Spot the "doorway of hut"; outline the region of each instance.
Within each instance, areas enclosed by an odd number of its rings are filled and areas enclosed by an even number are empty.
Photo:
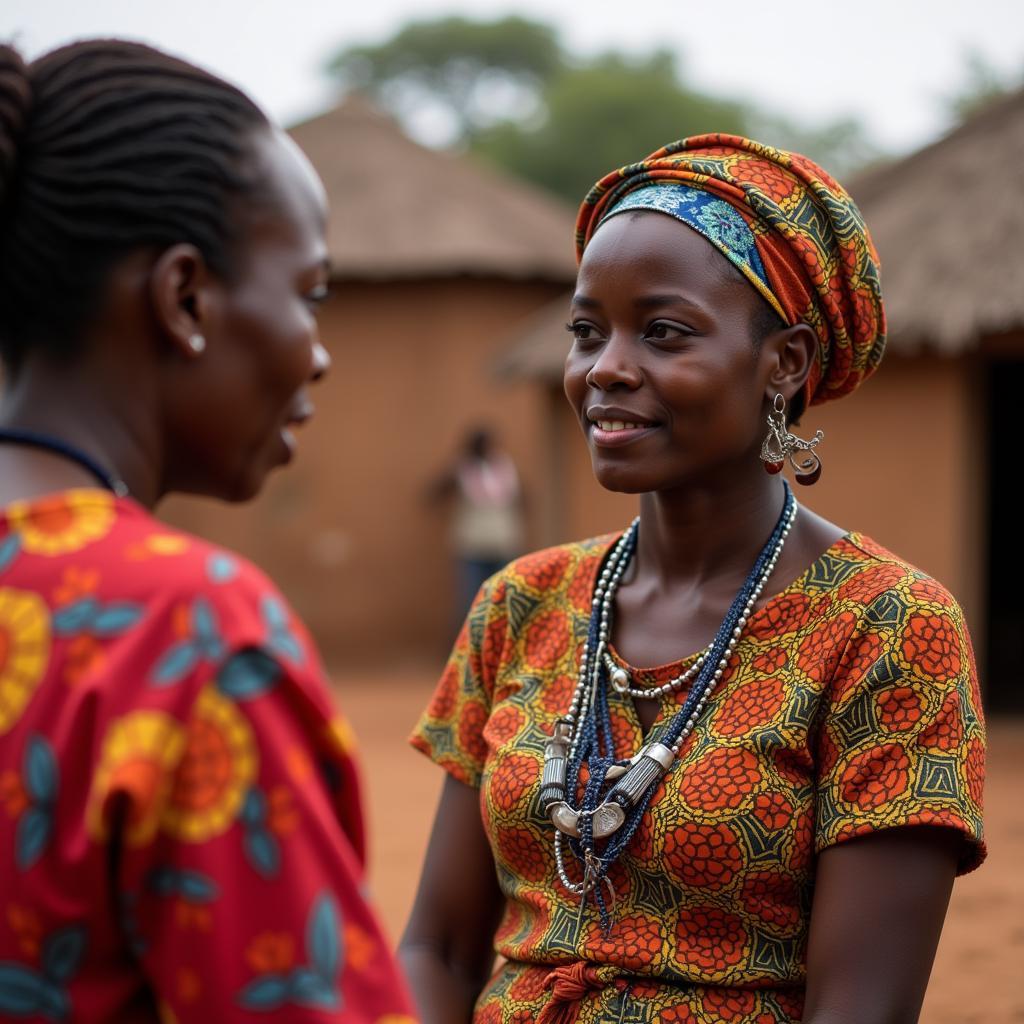
[[[1024,713],[1024,547],[1021,534],[1021,482],[1017,475],[1021,463],[1020,446],[1020,417],[1021,397],[1024,393],[1024,360],[994,360],[988,366],[989,463],[988,468],[988,573],[985,707],[988,713]]]

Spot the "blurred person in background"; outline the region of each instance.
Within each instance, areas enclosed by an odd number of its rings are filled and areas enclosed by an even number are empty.
[[[486,426],[477,426],[466,433],[456,460],[430,487],[429,496],[433,501],[451,504],[450,546],[453,552],[457,581],[457,618],[460,622],[483,583],[523,551],[523,497],[520,479],[513,460],[502,448],[493,430]]]
[[[684,139],[605,177],[586,195],[577,222],[578,275],[564,385],[603,487],[640,496],[638,519],[621,533],[529,554],[491,579],[474,605],[412,743],[448,772],[402,954],[425,1022],[703,1024],[887,1024],[917,1020],[955,875],[981,864],[984,729],[972,650],[961,611],[947,590],[869,538],[836,526],[799,505],[780,472],[789,461],[799,483],[813,484],[821,471],[819,442],[791,432],[807,406],[849,395],[880,364],[885,334],[877,257],[858,210],[840,185],[810,160],[730,135]],[[879,452],[878,496],[885,501],[884,452]]]
[[[305,629],[270,582],[242,559],[158,522],[151,510],[170,491],[247,501],[294,453],[294,429],[313,413],[309,389],[329,368],[314,317],[328,284],[324,189],[305,158],[244,94],[214,76],[154,49],[113,39],[67,45],[27,64],[11,46],[0,46],[0,346],[5,382],[0,425],[0,1017],[84,1022],[265,1020],[363,1022],[412,1021],[406,991],[364,892],[364,828],[351,731],[332,706],[323,670]]]

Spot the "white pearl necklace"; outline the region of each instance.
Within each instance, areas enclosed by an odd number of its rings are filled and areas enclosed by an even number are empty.
[[[578,681],[564,721],[571,731],[567,760],[572,760],[578,748],[580,733],[578,726],[594,703],[600,680],[600,667],[603,663],[608,670],[613,687],[620,693],[644,699],[651,699],[677,690],[699,673],[711,649],[710,644],[687,671],[656,688],[638,689],[630,686],[629,673],[616,664],[608,651],[614,598],[630,560],[627,556],[633,535],[639,524],[639,516],[623,534],[612,550],[596,581],[591,613],[599,615],[598,642],[592,660],[585,644],[582,652]],[[716,667],[676,740],[670,747],[672,758],[676,757],[722,678],[741,635],[777,563],[798,511],[795,501],[784,523],[778,540],[747,601]],[[566,874],[562,844],[563,829],[555,827],[554,848],[557,871],[563,886],[573,894],[584,895],[598,884],[597,877],[588,871],[581,883],[573,883]],[[613,670],[621,673],[617,682],[612,676]],[[644,753],[644,748],[632,760],[632,764]]]

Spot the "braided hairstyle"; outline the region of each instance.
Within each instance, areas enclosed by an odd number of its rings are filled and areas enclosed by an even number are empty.
[[[72,357],[101,300],[106,279],[116,262],[141,247],[163,248],[183,241],[196,245],[213,272],[229,280],[234,269],[238,228],[232,216],[233,200],[254,195],[259,184],[245,162],[253,134],[269,124],[264,114],[244,93],[209,73],[145,45],[115,40],[89,40],[62,47],[27,64],[13,47],[0,44],[0,360],[15,374],[29,352],[42,350],[55,357]]]

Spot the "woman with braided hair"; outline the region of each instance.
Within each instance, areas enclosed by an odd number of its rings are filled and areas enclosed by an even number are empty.
[[[570,317],[564,389],[585,435],[597,480],[608,489],[639,495],[639,516],[623,533],[553,548],[517,560],[484,584],[412,742],[448,772],[414,910],[400,949],[425,1022],[485,1024],[784,1024],[909,1024],[918,1016],[954,876],[981,863],[984,730],[970,643],[958,605],[942,586],[861,534],[839,528],[800,505],[780,472],[788,461],[801,485],[819,478],[821,433],[805,440],[792,431],[806,406],[847,395],[879,365],[885,332],[876,253],[858,211],[842,187],[811,161],[736,136],[712,135],[685,139],[604,177],[584,199],[578,223],[579,274]]]
[[[174,490],[236,501],[254,497],[271,471],[292,459],[295,428],[313,413],[308,391],[330,366],[317,334],[315,312],[327,286],[324,192],[307,160],[243,93],[208,73],[143,45],[100,39],[72,44],[26,64],[12,47],[0,46],[0,345],[5,385],[0,418],[0,1018],[82,1022],[275,1020],[402,1024],[413,1020],[404,987],[363,889],[364,831],[350,728],[333,710],[318,657],[305,629],[269,581],[244,560],[157,522],[150,510]]]

